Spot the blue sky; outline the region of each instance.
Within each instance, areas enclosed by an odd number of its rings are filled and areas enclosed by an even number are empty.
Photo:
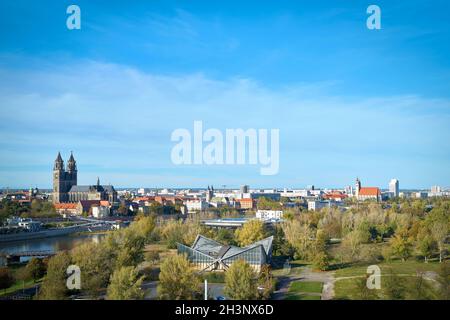
[[[67,159],[72,149],[78,163],[80,184],[96,183],[96,176],[119,187],[134,186],[163,187],[249,184],[262,187],[302,187],[312,184],[322,187],[338,187],[352,184],[357,175],[364,185],[386,187],[390,178],[399,178],[401,188],[419,188],[434,185],[450,186],[450,26],[448,1],[133,1],[124,5],[122,1],[5,1],[0,2],[0,187],[50,187],[52,165],[58,151]],[[202,120],[206,128],[280,128],[280,171],[276,176],[260,176],[258,166],[174,166],[169,155],[174,143],[170,141],[171,132],[178,128],[192,129],[194,120]],[[366,7],[371,4],[380,5],[382,15],[382,30],[366,29]],[[66,7],[73,3],[81,7],[81,30],[67,30],[66,25]]]

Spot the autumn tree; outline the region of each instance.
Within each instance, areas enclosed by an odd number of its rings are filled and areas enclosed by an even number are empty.
[[[257,277],[254,271],[250,265],[244,260],[237,260],[229,267],[225,275],[225,283],[224,292],[226,296],[232,299],[237,300],[250,300],[258,298],[257,285]]]
[[[37,258],[33,257],[34,258],[30,259],[25,268],[24,271],[23,277],[26,279],[31,279],[35,281],[39,280],[40,279],[44,276],[46,271],[46,267],[42,260],[42,259]]]
[[[93,298],[98,297],[101,289],[106,287],[113,271],[114,264],[107,250],[104,250],[103,245],[94,243],[84,243],[72,249],[71,254],[74,264],[80,267],[81,275],[81,289],[87,291]]]
[[[412,245],[410,239],[400,234],[396,234],[390,241],[390,254],[397,257],[401,258],[403,262],[411,256],[412,250]]]
[[[160,269],[158,291],[159,299],[166,300],[191,300],[196,298],[201,292],[201,280],[187,259],[184,255],[174,255],[166,258],[162,263]]]
[[[443,255],[445,248],[445,241],[449,233],[450,223],[450,215],[447,210],[448,208],[444,208],[438,207],[440,208],[434,208],[429,214],[426,218],[425,222],[429,230],[431,235],[436,242],[439,250],[439,261],[442,262],[443,260]]]
[[[308,258],[310,255],[312,245],[312,241],[314,234],[314,230],[306,223],[296,220],[284,222],[282,226],[286,240],[295,250],[295,255],[297,258],[304,259]]]
[[[419,233],[418,238],[417,236],[416,247],[417,251],[424,257],[424,262],[426,263],[428,262],[428,258],[435,252],[436,248],[436,243],[432,236],[429,233],[429,232],[428,228],[422,228],[422,229]]]
[[[258,288],[261,288],[260,292],[259,290],[259,295],[261,299],[269,299],[272,293],[275,289],[275,281],[271,271],[271,266],[268,264],[266,264],[261,266],[261,271],[258,278]]]
[[[144,292],[141,287],[143,281],[143,277],[139,277],[138,273],[134,267],[130,266],[126,267],[122,267],[118,269],[112,274],[111,278],[110,283],[107,289],[107,300],[139,300],[144,298]]]
[[[246,246],[251,244],[257,241],[264,239],[266,235],[264,227],[264,222],[260,220],[256,219],[252,219],[245,223],[242,227],[237,229],[235,233],[236,235],[236,239],[240,246]]]
[[[39,295],[39,299],[44,300],[59,300],[66,299],[68,291],[66,284],[66,271],[71,263],[70,255],[66,252],[61,252],[50,258],[48,264],[47,273],[43,281]]]

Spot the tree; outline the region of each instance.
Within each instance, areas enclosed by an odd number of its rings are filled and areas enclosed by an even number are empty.
[[[167,247],[170,249],[175,249],[177,243],[183,243],[183,231],[184,233],[183,222],[180,220],[170,220],[162,227],[161,231],[161,235],[163,239],[167,242]]]
[[[135,266],[144,260],[144,254],[143,252],[147,238],[137,231],[132,227],[135,222],[128,228],[114,232],[108,235],[101,245],[108,255],[114,265],[113,268],[117,269],[123,266]]]
[[[424,262],[426,263],[428,262],[428,258],[432,255],[436,248],[436,243],[431,235],[430,235],[425,231],[426,229],[425,230],[420,232],[418,238],[417,236],[416,248],[424,258]]]
[[[344,237],[344,238],[342,242],[342,246],[344,250],[347,254],[349,260],[353,261],[359,256],[361,249],[362,244],[363,242],[363,238],[360,231],[358,230],[354,230],[350,232]]]
[[[46,267],[42,260],[42,259],[37,258],[33,257],[27,264],[24,270],[24,275],[23,275],[25,279],[31,279],[35,281],[39,280],[40,279],[44,276],[46,271]]]
[[[201,280],[187,259],[184,255],[177,255],[166,258],[161,264],[159,277],[158,294],[159,298],[163,300],[190,300],[194,299],[201,294]]]
[[[323,271],[327,270],[329,266],[330,259],[326,251],[323,251],[315,253],[313,260],[313,266],[316,270],[320,270]]]
[[[80,267],[81,273],[81,289],[87,291],[93,298],[98,297],[101,289],[106,287],[110,278],[114,265],[107,251],[103,249],[103,246],[95,243],[84,243],[72,249],[71,254],[74,264]]]
[[[403,262],[411,256],[412,245],[410,240],[404,236],[400,235],[395,235],[390,241],[390,254],[401,258]]]
[[[155,228],[156,226],[156,219],[154,215],[148,216],[138,215],[135,220],[130,226],[131,229],[138,235],[146,239],[147,243],[149,239],[151,234]]]
[[[257,286],[257,282],[256,281],[257,277],[251,266],[244,260],[237,260],[231,264],[227,271],[225,275],[225,283],[224,292],[229,298],[237,300],[250,300],[258,298]]]
[[[47,274],[44,279],[40,290],[39,299],[44,300],[61,300],[67,297],[68,290],[66,284],[66,271],[68,267],[71,263],[71,258],[67,252],[61,252],[50,258],[48,263]]]
[[[261,210],[280,210],[282,209],[282,205],[280,202],[274,201],[266,197],[262,197],[257,200],[257,208]]]
[[[450,220],[450,216],[445,208],[438,207],[432,210],[427,217],[425,222],[429,229],[432,236],[436,242],[439,250],[439,261],[442,262],[443,260],[443,253],[445,249],[445,241],[449,233]]]
[[[7,267],[4,267],[0,268],[0,289],[4,289],[8,288],[14,284],[14,278],[11,273],[9,269]]]
[[[244,224],[242,227],[236,230],[236,238],[238,243],[242,246],[246,246],[255,242],[261,240],[265,238],[265,234],[264,225],[263,221],[255,219],[252,219]]]
[[[275,282],[274,278],[272,274],[270,265],[266,264],[261,267],[261,270],[258,281],[259,297],[262,299],[269,299],[272,293],[275,289]]]
[[[129,266],[127,267],[122,267],[117,270],[113,273],[111,277],[110,284],[107,289],[107,298],[110,300],[139,300],[144,298],[144,292],[141,287],[143,281],[143,277],[139,277],[135,267]]]
[[[117,213],[122,216],[130,215],[129,214],[129,210],[125,203],[123,202],[121,202],[118,209],[117,208]]]
[[[295,250],[296,257],[303,259],[309,257],[312,245],[313,231],[308,224],[296,220],[284,222],[282,227],[287,241]]]
[[[330,260],[327,252],[327,248],[326,246],[327,240],[325,232],[321,229],[319,229],[316,233],[316,238],[314,243],[313,256],[313,265],[316,269],[324,271],[328,269]]]

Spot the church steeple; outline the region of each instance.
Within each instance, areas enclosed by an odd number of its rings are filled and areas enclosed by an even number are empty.
[[[54,170],[64,170],[64,162],[60,154],[60,152],[58,152],[58,154],[54,164]]]
[[[73,172],[77,170],[76,166],[76,162],[73,156],[73,155],[72,151],[70,157],[68,161],[68,165],[67,168],[69,172]]]

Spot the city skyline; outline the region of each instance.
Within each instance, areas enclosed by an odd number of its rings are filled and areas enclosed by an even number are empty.
[[[63,181],[61,185],[58,181],[56,184],[59,188],[67,188],[66,192],[69,191],[72,185],[77,185],[77,177],[78,167],[72,150],[70,153],[70,157],[66,162],[62,157],[60,152],[58,152],[53,168],[53,187],[45,187],[42,189],[55,189],[55,177],[57,182],[61,177]],[[311,183],[302,187],[298,186],[252,186],[252,189],[268,189],[273,188],[284,189],[282,188],[291,189],[301,189],[315,187],[318,189],[340,189],[350,187],[354,187],[350,184],[343,186],[315,186]],[[399,179],[393,178],[389,181],[387,189],[380,186],[380,190],[387,190],[397,196],[399,191],[400,190],[417,190],[421,189],[424,190],[428,188],[399,188]],[[163,188],[176,189],[190,188],[199,189],[205,189],[205,186],[157,186],[141,185],[139,186],[125,186],[119,187],[119,189],[134,188],[165,189]],[[234,189],[251,188],[248,184],[233,185],[217,184],[216,189]],[[86,186],[95,186],[100,184],[100,177],[97,175],[96,184],[90,182],[86,182]],[[356,179],[356,183],[361,187],[362,184],[358,176]],[[430,187],[433,193],[433,187],[438,187],[434,185]],[[6,189],[11,187],[0,187],[0,189]],[[71,172],[74,172],[74,177],[71,176]],[[209,191],[210,185],[208,184],[207,188]],[[54,172],[58,172],[56,177]],[[67,183],[67,187],[63,185]],[[212,183],[210,187],[214,187]],[[13,187],[10,189],[17,189]],[[446,189],[445,185],[443,188]]]
[[[124,8],[113,2],[104,6],[86,1],[77,1],[82,13],[81,30],[68,30],[65,25],[67,4],[47,1],[37,3],[17,2],[0,4],[0,106],[2,113],[0,152],[0,188],[51,188],[52,163],[58,150],[66,160],[72,149],[76,155],[80,172],[80,184],[93,184],[100,175],[101,180],[119,187],[157,186],[172,187],[180,186],[195,187],[247,184],[264,187],[303,187],[312,184],[322,187],[345,187],[359,177],[364,184],[387,188],[391,178],[399,179],[401,189],[429,188],[434,185],[450,186],[450,67],[448,57],[450,53],[447,2],[429,3],[417,1],[402,3],[378,2],[382,12],[382,30],[368,30],[365,24],[367,3],[360,1],[339,4],[340,9],[325,1],[318,4],[289,2],[281,4],[252,2],[222,4],[219,8],[205,1],[152,3],[139,2],[131,8]],[[280,167],[277,176],[261,176],[257,165],[176,166],[171,161],[171,132],[179,128],[191,129],[195,120],[202,120],[207,127],[223,131],[228,128],[280,129]],[[46,6],[45,13],[36,7]]]

